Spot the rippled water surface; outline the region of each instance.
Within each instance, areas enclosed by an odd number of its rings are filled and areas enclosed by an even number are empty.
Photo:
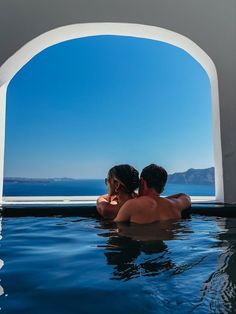
[[[234,270],[236,266],[236,219],[231,219],[197,216],[193,215],[191,219],[158,223],[143,226],[123,224],[119,225],[90,218],[63,218],[59,217],[43,218],[4,218],[1,222],[2,231],[0,264],[0,301],[2,313],[129,313],[227,313],[236,311],[235,293],[236,277]]]

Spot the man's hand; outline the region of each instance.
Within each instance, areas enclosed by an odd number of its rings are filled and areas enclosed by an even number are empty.
[[[182,196],[188,196],[186,194],[182,193],[176,193],[178,194],[175,194],[165,197],[169,199],[175,198],[178,198]]]
[[[191,205],[191,200],[190,196],[189,196],[186,194],[182,193],[178,193],[178,194],[171,195],[165,198],[172,200],[171,199],[176,202],[178,202],[178,203],[180,210],[182,210],[190,207]]]

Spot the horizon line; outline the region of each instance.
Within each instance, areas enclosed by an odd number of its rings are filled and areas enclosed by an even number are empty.
[[[64,179],[75,180],[102,180],[105,178],[75,178],[63,176],[61,177],[30,177],[12,176],[4,176],[3,180],[10,179],[23,179],[40,180],[53,180],[51,179],[58,180]],[[213,166],[205,168],[190,168],[185,171],[178,172],[178,171],[172,173],[168,173],[168,175],[179,174],[184,173],[190,170],[205,170],[213,168],[216,168]]]

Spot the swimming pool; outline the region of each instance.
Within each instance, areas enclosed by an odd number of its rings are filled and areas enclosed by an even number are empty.
[[[228,218],[206,217],[193,214],[191,218],[176,221],[160,222],[148,225],[123,224],[117,225],[100,219],[81,217],[55,217],[39,218],[35,217],[3,218],[1,223],[2,227],[0,274],[0,300],[2,313],[140,313],[228,313],[236,310],[235,297],[236,276],[234,270],[236,263],[236,218]]]

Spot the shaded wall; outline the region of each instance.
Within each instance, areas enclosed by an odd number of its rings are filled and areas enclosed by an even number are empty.
[[[152,25],[165,28],[187,36],[202,48],[211,58],[217,67],[219,82],[220,100],[223,167],[225,202],[236,202],[236,142],[235,138],[236,130],[236,59],[236,0],[230,0],[118,0],[39,0],[10,0],[6,1],[0,0],[0,65],[10,57],[17,50],[30,40],[43,33],[54,28],[74,23],[95,22],[126,22]]]

